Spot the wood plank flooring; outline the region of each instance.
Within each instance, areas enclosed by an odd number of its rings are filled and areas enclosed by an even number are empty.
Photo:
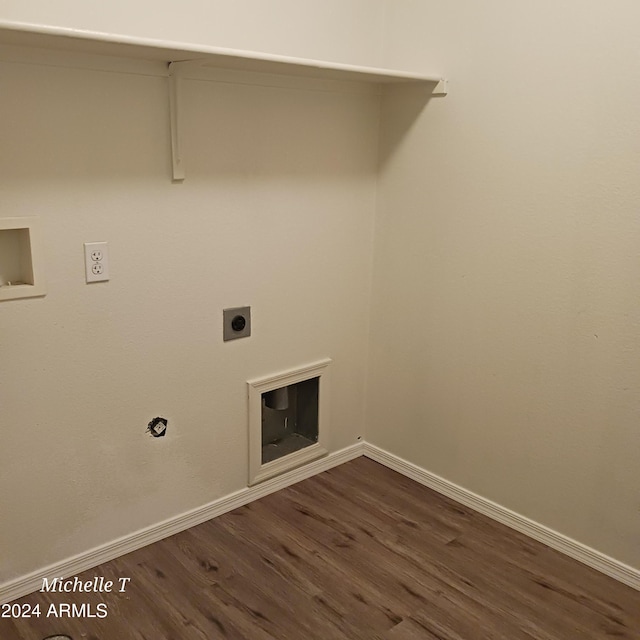
[[[125,593],[97,594],[35,593],[15,602],[41,606],[42,617],[25,620],[0,619],[0,640],[39,640],[51,634],[68,634],[75,640],[314,640],[351,639],[386,640],[555,640],[640,639],[640,593],[440,495],[366,458],[360,458],[189,530],[83,573],[81,579],[131,577]],[[52,604],[90,604],[94,613],[99,602],[107,606],[106,618],[45,617]]]

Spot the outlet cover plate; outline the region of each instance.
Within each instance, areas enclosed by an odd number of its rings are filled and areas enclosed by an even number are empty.
[[[244,307],[228,308],[223,310],[223,341],[227,341],[251,336],[251,309],[249,305]],[[244,318],[244,323],[240,320],[237,318]],[[242,328],[237,328],[242,324]]]
[[[109,281],[109,271],[108,248],[107,242],[93,242],[91,243],[84,243],[85,263],[85,276],[87,284],[88,283]]]

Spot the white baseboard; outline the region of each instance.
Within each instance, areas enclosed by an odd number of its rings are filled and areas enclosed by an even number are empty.
[[[640,571],[493,502],[369,443],[358,443],[256,486],[245,488],[198,508],[138,531],[11,581],[0,585],[0,605],[41,589],[43,578],[63,577],[67,578],[197,525],[291,485],[363,455],[368,457],[446,496],[553,548],[640,591]]]
[[[9,602],[40,589],[44,578],[62,577],[67,578],[197,525],[317,474],[363,455],[364,443],[358,443],[255,486],[242,489],[203,506],[138,531],[44,568],[35,572],[0,585],[0,604]]]
[[[523,516],[451,482],[441,477],[371,444],[365,442],[364,449],[365,456],[444,495],[524,534],[615,579],[640,591],[640,570],[636,569]]]

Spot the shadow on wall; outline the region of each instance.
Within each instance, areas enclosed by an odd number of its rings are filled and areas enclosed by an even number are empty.
[[[439,96],[433,96],[434,84],[402,84],[400,85],[388,85],[383,88],[381,111],[381,120],[383,124],[380,134],[379,157],[379,170],[383,169],[411,130],[421,114],[432,100],[443,99]]]
[[[4,85],[8,87],[0,130],[3,147],[13,151],[0,158],[0,171],[14,183],[54,182],[58,185],[81,180],[135,182],[142,178],[171,177],[171,150],[168,105],[168,78],[43,65],[22,65],[0,62]],[[276,178],[305,180],[358,178],[373,174],[377,166],[379,97],[374,91],[315,90],[309,83],[288,88],[258,83],[244,85],[241,73],[237,83],[189,80],[183,83],[184,124],[181,143],[188,179],[199,177],[208,181],[235,183]]]

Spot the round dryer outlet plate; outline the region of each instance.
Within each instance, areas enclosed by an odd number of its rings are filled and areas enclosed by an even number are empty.
[[[223,309],[223,341],[228,341],[251,336],[251,306],[241,307]]]

